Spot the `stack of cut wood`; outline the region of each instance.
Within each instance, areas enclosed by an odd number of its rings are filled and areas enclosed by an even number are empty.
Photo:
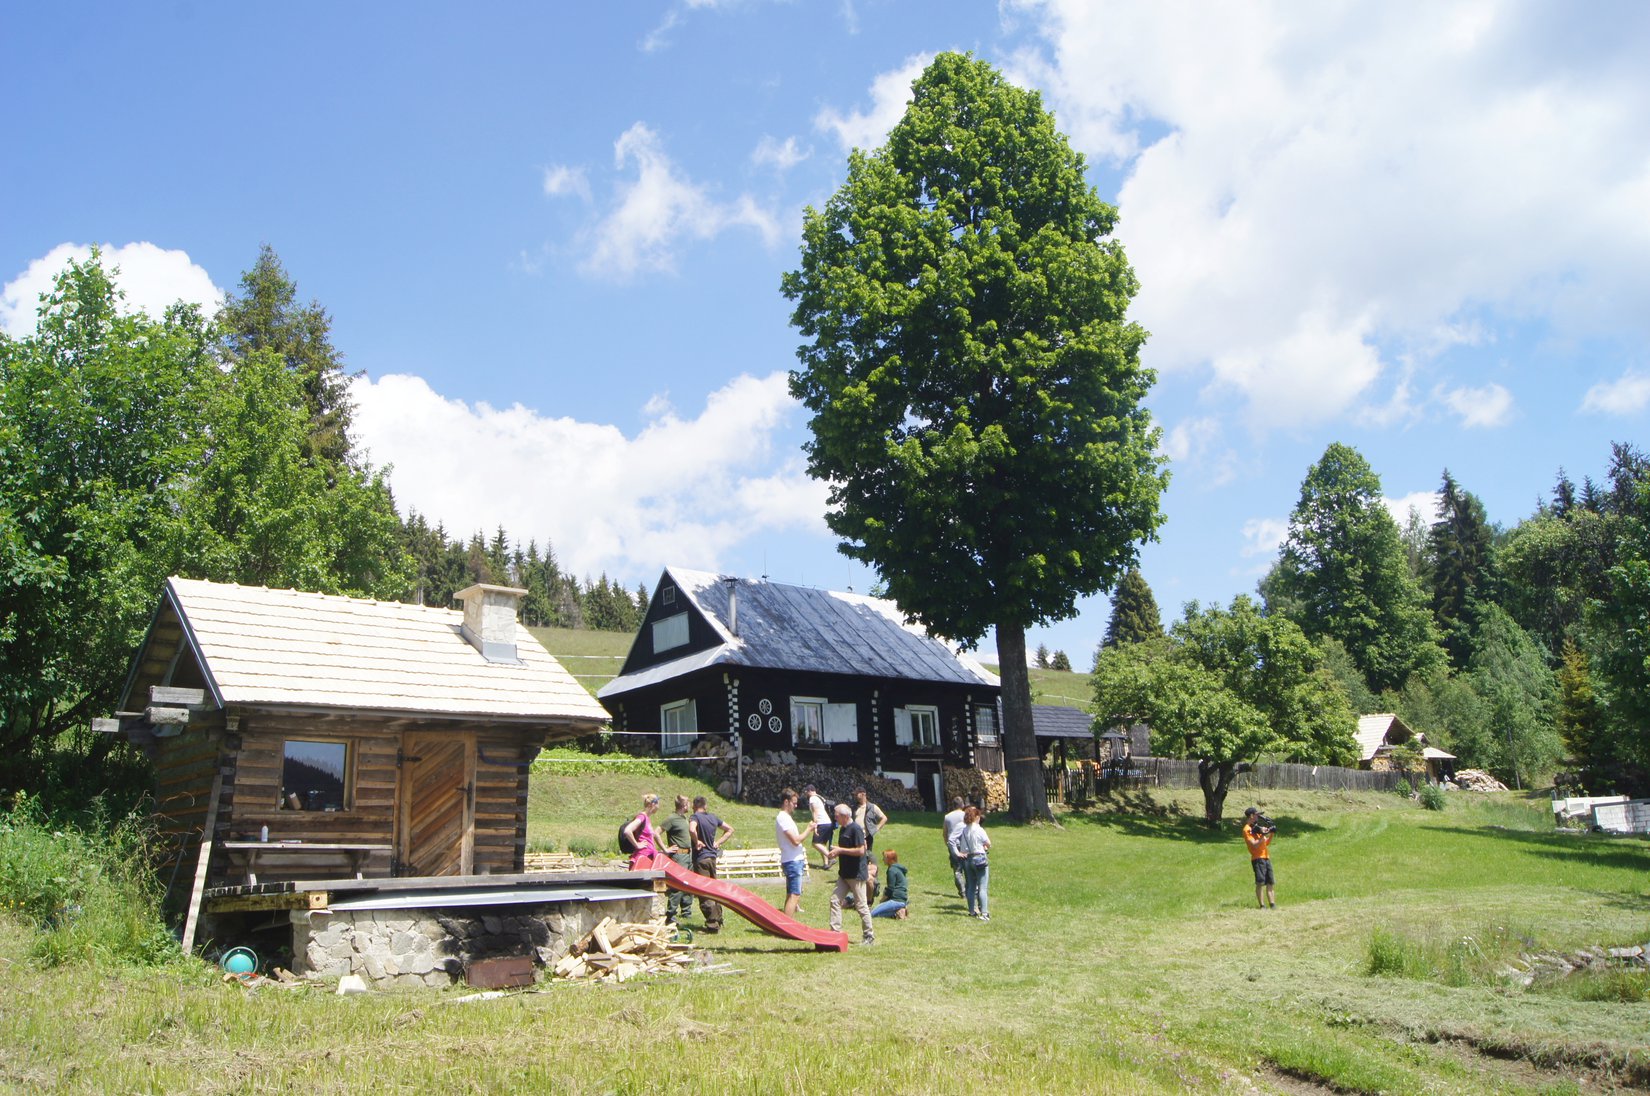
[[[609,917],[603,919],[554,966],[553,973],[560,978],[621,982],[642,973],[677,973],[705,961],[704,953],[695,951],[691,944],[672,941],[674,927],[661,923],[620,923]]]

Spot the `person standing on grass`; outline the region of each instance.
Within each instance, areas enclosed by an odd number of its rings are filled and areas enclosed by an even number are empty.
[[[631,870],[650,865],[653,858],[658,854],[657,837],[651,823],[651,817],[659,808],[660,796],[651,793],[643,796],[643,809],[622,829],[634,846],[629,865]]]
[[[863,787],[854,789],[853,795],[854,803],[853,820],[865,830],[867,850],[874,848],[874,839],[877,833],[888,821],[886,814],[879,806],[869,800],[867,791]]]
[[[1273,832],[1258,825],[1259,809],[1251,806],[1244,811],[1243,836],[1250,855],[1255,882],[1257,907],[1275,909],[1275,879],[1269,853]]]
[[[665,820],[660,829],[665,852],[674,862],[688,870],[692,870],[692,840],[689,813],[690,799],[684,795],[677,795],[674,802],[675,813]],[[673,924],[689,915],[692,905],[692,896],[685,891],[669,888],[667,895],[666,921]]]
[[[827,869],[831,863],[827,852],[832,840],[834,825],[831,814],[823,798],[812,783],[804,786],[804,794],[811,817],[814,834],[813,847],[820,853],[822,870]]]
[[[838,878],[829,905],[829,926],[832,931],[841,931],[843,899],[851,898],[863,924],[862,945],[875,944],[870,908],[866,897],[868,852],[864,830],[852,819],[852,812],[847,804],[838,804],[835,809],[837,845],[827,851],[827,858],[836,860],[838,867]]]
[[[885,899],[871,910],[873,918],[881,917],[903,919],[908,918],[908,895],[907,872],[905,866],[898,861],[898,854],[894,849],[888,849],[881,855],[884,862]]]
[[[965,823],[965,800],[960,796],[955,796],[952,801],[953,809],[942,818],[943,834],[947,847],[957,895],[960,898],[965,898],[965,882],[964,861],[956,851],[956,840],[961,833]]]
[[[978,807],[968,806],[964,813],[964,825],[953,846],[956,854],[964,860],[965,894],[969,914],[985,922],[990,920],[988,895],[990,839],[981,823],[982,813]]]
[[[775,818],[775,837],[786,887],[783,911],[787,916],[796,917],[800,912],[800,899],[806,867],[806,840],[814,831],[814,823],[810,821],[805,830],[798,830],[792,814],[798,803],[797,791],[788,787],[781,790],[778,814]]]
[[[733,827],[708,811],[706,797],[701,795],[694,798],[694,813],[691,820],[693,850],[693,870],[698,874],[711,878],[717,878],[717,861],[722,845],[734,832]],[[718,933],[722,924],[722,908],[719,902],[701,896],[700,907],[704,920],[704,932]]]

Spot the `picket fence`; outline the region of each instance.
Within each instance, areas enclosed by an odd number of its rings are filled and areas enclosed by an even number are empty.
[[[1400,772],[1354,769],[1334,766],[1286,763],[1262,763],[1234,776],[1231,789],[1259,788],[1264,789],[1393,791],[1403,777]],[[1199,787],[1198,763],[1194,760],[1147,757],[1130,758],[1130,767],[1142,773],[1145,782],[1171,787]]]

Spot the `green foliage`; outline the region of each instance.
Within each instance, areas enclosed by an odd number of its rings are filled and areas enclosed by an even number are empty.
[[[1164,634],[1159,607],[1150,588],[1137,568],[1131,567],[1123,576],[1113,593],[1111,601],[1111,614],[1101,646],[1108,647],[1156,638]]]
[[[1369,714],[1382,710],[1383,704],[1370,689],[1362,673],[1352,660],[1345,647],[1338,639],[1330,636],[1320,636],[1315,641],[1321,665],[1333,676],[1347,697],[1354,712],[1358,714]]]
[[[1062,650],[1056,650],[1048,668],[1054,671],[1061,672],[1071,672],[1072,666],[1069,656]]]
[[[177,959],[179,952],[161,917],[158,885],[150,869],[149,834],[145,822],[132,815],[113,826],[95,816],[86,830],[48,824],[36,801],[23,797],[0,815],[0,912],[35,926],[32,956],[49,967],[70,962],[118,963],[148,965]]]
[[[596,770],[611,773],[668,778],[678,775],[688,763],[661,761],[657,759],[634,757],[616,753],[596,754],[573,747],[562,746],[543,749],[533,764],[532,771],[536,774],[589,775]]]
[[[1144,720],[1151,727],[1153,754],[1199,759],[1207,822],[1216,823],[1237,764],[1268,754],[1292,761],[1347,763],[1356,755],[1352,734],[1357,721],[1341,689],[1297,626],[1284,618],[1263,615],[1251,599],[1240,595],[1228,609],[1190,604],[1168,637],[1101,649],[1094,668],[1094,710],[1102,726]]]
[[[1497,596],[1493,551],[1493,534],[1481,500],[1460,488],[1446,468],[1440,491],[1439,518],[1430,528],[1426,550],[1426,573],[1432,596],[1432,609],[1452,666],[1465,668],[1474,650],[1474,608],[1479,599],[1491,600]]]
[[[1397,527],[1381,501],[1380,481],[1363,457],[1349,446],[1334,442],[1306,475],[1279,561],[1262,588],[1269,611],[1289,616],[1313,639],[1328,636],[1341,642],[1373,691],[1399,687],[1412,675],[1441,666],[1446,660],[1420,588],[1410,574]]]
[[[1549,775],[1560,756],[1561,746],[1552,720],[1557,684],[1540,647],[1503,609],[1488,603],[1477,611],[1477,649],[1472,657],[1469,676],[1472,687],[1486,705],[1489,723],[1497,732],[1494,748],[1483,761],[1500,777],[1522,787],[1538,774]]]
[[[1555,727],[1568,753],[1583,769],[1583,781],[1588,786],[1596,786],[1594,754],[1595,734],[1601,719],[1601,707],[1593,684],[1587,655],[1566,638],[1562,651],[1560,666],[1557,675],[1559,695],[1555,712]]]
[[[1049,650],[1046,645],[1040,644],[1035,652],[1035,660],[1034,665],[1039,669],[1050,669]]]
[[[1419,802],[1425,809],[1433,811],[1443,811],[1446,805],[1447,794],[1440,785],[1427,783],[1421,786],[1418,793]]]
[[[1414,794],[1414,789],[1410,782],[1407,778],[1401,778],[1395,786],[1394,789],[1395,794],[1402,798],[1407,799]]]
[[[809,473],[831,483],[828,523],[846,554],[878,568],[894,600],[937,633],[971,643],[996,623],[1026,625],[1072,616],[1077,597],[1109,587],[1133,561],[1136,543],[1155,534],[1165,476],[1158,470],[1157,431],[1141,403],[1154,377],[1138,363],[1146,333],[1124,316],[1137,284],[1120,246],[1109,238],[1117,217],[1086,181],[1083,160],[1061,135],[1036,94],[1016,87],[983,61],[946,52],[913,85],[912,101],[881,150],[850,155],[846,180],[822,210],[806,211],[801,266],[783,278],[783,294],[796,304],[791,321],[805,337],[791,391],[812,413]]]

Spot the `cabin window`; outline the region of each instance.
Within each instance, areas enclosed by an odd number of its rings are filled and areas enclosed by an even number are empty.
[[[284,744],[279,809],[289,810],[334,812],[347,809],[349,746],[346,742],[307,740],[287,740]]]
[[[689,640],[688,616],[686,612],[682,612],[655,621],[653,625],[653,648],[656,654],[687,644]]]
[[[661,743],[660,750],[665,755],[686,753],[697,735],[696,704],[690,699],[663,705],[660,710]]]
[[[913,706],[905,710],[910,723],[911,742],[916,746],[939,746],[938,717],[937,707],[917,707]]]
[[[804,744],[818,745],[824,742],[824,725],[825,702],[824,698],[793,697],[791,701],[791,713],[794,742],[799,745]]]
[[[667,585],[662,588],[662,603],[667,606],[671,606],[675,604],[675,590],[674,586]]]
[[[977,742],[981,745],[996,746],[999,742],[999,738],[995,707],[982,705],[975,708],[975,719]]]

